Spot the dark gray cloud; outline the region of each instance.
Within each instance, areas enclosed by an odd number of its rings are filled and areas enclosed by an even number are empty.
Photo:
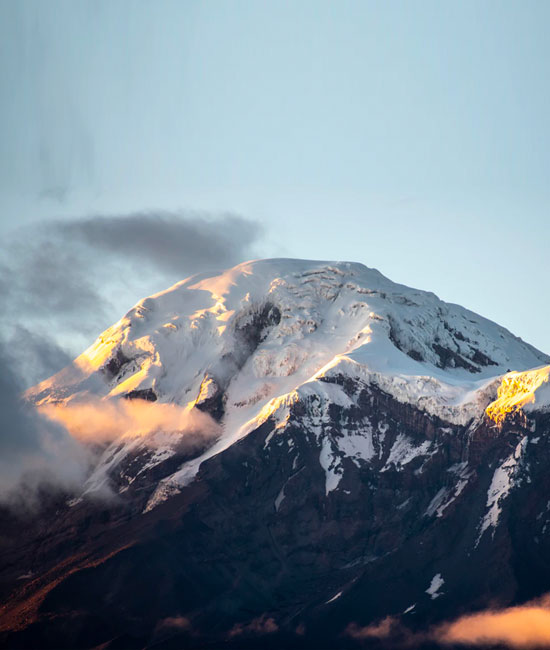
[[[15,330],[8,342],[11,356],[17,364],[18,375],[24,386],[30,386],[38,380],[47,378],[60,369],[66,367],[72,360],[72,356],[51,337],[38,331],[33,331],[20,324]]]
[[[65,349],[65,343],[58,339],[76,332],[82,338],[86,336],[91,337],[101,329],[100,324],[106,320],[110,304],[107,299],[102,297],[99,287],[94,286],[93,278],[87,271],[84,260],[73,251],[67,249],[58,241],[51,241],[39,235],[29,239],[27,231],[21,231],[12,240],[3,252],[4,263],[0,267],[0,338],[8,345],[17,375],[26,387],[51,375],[67,364],[71,355]]]
[[[17,362],[5,345],[0,344],[0,410],[2,417],[0,428],[0,499],[5,502],[29,503],[29,499],[40,484],[49,483],[68,488],[80,484],[84,477],[87,465],[86,455],[83,448],[71,438],[65,430],[40,416],[22,397],[23,386],[17,373]]]
[[[175,281],[187,275],[210,269],[224,268],[248,258],[261,233],[258,223],[233,215],[226,215],[215,219],[196,213],[154,213],[150,212],[116,216],[99,216],[76,220],[56,221],[19,230],[12,238],[6,251],[4,264],[0,268],[0,287],[16,308],[16,313],[43,320],[55,314],[86,316],[92,310],[98,311],[104,308],[106,283],[124,280],[115,270],[129,273],[128,265],[146,267]]]
[[[257,223],[232,215],[222,215],[215,218],[199,213],[157,213],[150,212],[113,216],[99,216],[67,221],[57,220],[17,230],[4,244],[0,264],[0,413],[0,499],[4,501],[24,496],[25,503],[43,482],[70,488],[82,483],[89,458],[84,448],[62,427],[43,417],[21,398],[24,389],[61,369],[84,347],[79,341],[93,338],[119,318],[139,299],[193,273],[230,266],[252,256],[252,247],[260,238],[261,230]]]
[[[261,233],[259,224],[235,215],[226,215],[214,220],[198,213],[187,213],[181,214],[144,212],[129,215],[93,217],[76,221],[54,223],[54,228],[63,238],[84,243],[92,249],[116,255],[126,256],[169,273],[181,276],[209,269],[222,268],[244,260],[250,253],[252,245],[256,243]]]
[[[101,309],[103,302],[101,298],[99,288],[95,286],[90,275],[90,265],[78,250],[47,232],[39,230],[30,239],[28,230],[21,230],[10,244],[10,248],[6,253],[6,262],[1,270],[2,275],[0,282],[4,289],[4,302],[8,303],[14,319],[18,320],[24,318],[43,322],[52,317],[70,317],[74,314],[84,314],[93,309]]]
[[[19,367],[27,385],[45,378],[66,365],[68,358],[80,352],[102,331],[123,315],[137,300],[197,272],[224,268],[254,256],[253,248],[263,234],[258,223],[232,214],[214,216],[196,212],[141,212],[123,215],[93,216],[81,219],[57,220],[16,230],[5,247],[0,266],[0,334],[11,341],[19,358]]]

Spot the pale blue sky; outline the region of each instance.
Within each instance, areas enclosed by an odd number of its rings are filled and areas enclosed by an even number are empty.
[[[2,234],[19,224],[63,215],[68,218],[145,209],[195,209],[232,211],[262,222],[267,230],[258,248],[260,255],[360,261],[377,268],[393,280],[431,291],[499,322],[538,347],[550,352],[548,281],[550,273],[550,44],[550,1],[426,1],[236,1],[166,2],[0,1],[0,212]]]

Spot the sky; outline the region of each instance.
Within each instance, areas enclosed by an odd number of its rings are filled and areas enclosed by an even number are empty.
[[[544,0],[406,1],[214,1],[0,0],[0,301],[0,328],[11,354],[25,358],[27,384],[59,368],[141,298],[195,272],[234,264],[252,257],[287,257],[357,261],[378,269],[394,281],[427,290],[491,318],[544,351],[550,352],[548,284],[550,273],[550,77],[548,73],[550,4]]]

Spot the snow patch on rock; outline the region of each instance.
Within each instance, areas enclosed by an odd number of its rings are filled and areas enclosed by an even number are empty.
[[[481,522],[478,537],[476,541],[476,546],[478,545],[483,535],[489,528],[493,528],[493,536],[499,522],[499,518],[502,510],[502,504],[514,486],[514,480],[517,474],[523,453],[528,442],[528,438],[526,435],[517,445],[514,450],[495,471],[488,491],[486,506],[488,510]]]
[[[424,456],[428,454],[432,446],[431,442],[427,440],[423,442],[419,445],[415,445],[411,438],[403,434],[399,434],[396,439],[391,449],[387,460],[381,471],[386,471],[393,467],[399,471],[407,464],[415,458],[419,456]]]
[[[442,577],[441,573],[437,573],[432,579],[430,585],[426,590],[425,593],[429,594],[432,600],[434,600],[443,595],[439,590],[445,582]]]

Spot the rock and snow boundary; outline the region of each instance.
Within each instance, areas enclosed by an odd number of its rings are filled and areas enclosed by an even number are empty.
[[[482,414],[495,399],[503,377],[510,371],[524,372],[550,363],[550,358],[496,324],[461,307],[441,301],[433,294],[391,282],[376,270],[354,263],[279,259],[248,262],[221,273],[205,274],[191,277],[164,291],[141,301],[67,368],[29,391],[27,396],[39,407],[109,402],[139,398],[158,404],[173,404],[189,412],[200,410],[212,416],[220,432],[198,455],[161,480],[146,509],[150,509],[193,480],[202,462],[227,448],[271,417],[282,428],[292,403],[312,393],[339,404],[350,399],[338,388],[322,380],[336,375],[354,377],[449,423],[464,425]],[[123,438],[110,442],[84,491],[93,491],[105,478],[113,463],[136,451],[136,439],[128,431]],[[170,433],[177,441],[180,431],[153,432],[140,438],[139,445],[153,449],[144,462],[150,467],[176,453],[177,445],[170,443]],[[374,452],[367,434],[360,439],[355,434],[339,446],[352,457],[368,459]],[[327,473],[327,495],[338,483],[338,469],[331,465],[330,454],[321,450],[320,461]],[[395,452],[397,462],[406,462],[407,444],[404,440]],[[547,381],[535,386],[543,398],[541,406],[549,402]]]

